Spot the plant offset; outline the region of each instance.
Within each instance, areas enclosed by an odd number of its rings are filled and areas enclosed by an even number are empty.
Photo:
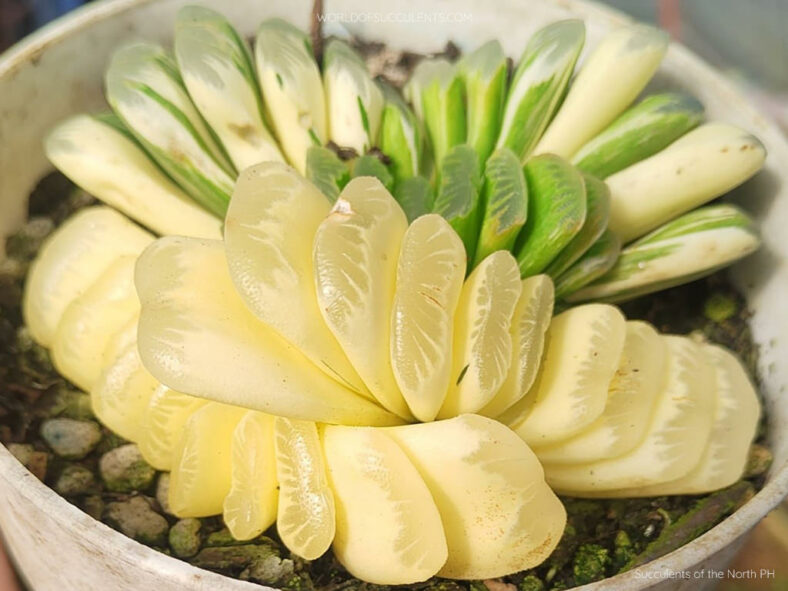
[[[137,43],[120,48],[110,60],[105,86],[113,114],[75,116],[58,126],[46,141],[47,155],[66,175],[108,205],[84,209],[65,222],[45,243],[29,272],[24,298],[25,323],[64,377],[90,393],[94,412],[107,427],[136,444],[148,464],[171,472],[169,505],[178,517],[222,516],[235,539],[251,540],[275,523],[282,542],[296,555],[312,561],[330,549],[356,578],[379,584],[415,583],[436,575],[457,579],[492,579],[534,567],[548,558],[564,532],[566,513],[555,492],[580,497],[630,497],[707,493],[741,479],[761,411],[755,391],[739,359],[722,347],[682,336],[660,334],[648,323],[627,320],[612,303],[702,277],[754,251],[760,242],[752,220],[733,204],[706,204],[751,177],[764,163],[764,148],[751,134],[722,122],[702,123],[702,106],[690,97],[668,92],[636,101],[668,48],[665,34],[639,24],[613,31],[594,48],[572,78],[586,35],[581,21],[555,22],[533,35],[511,76],[499,42],[491,41],[457,61],[426,59],[418,64],[402,92],[370,77],[362,57],[343,40],[329,40],[319,68],[305,33],[277,18],[262,23],[252,53],[225,18],[204,8],[186,7],[177,16],[173,54],[155,44]]]

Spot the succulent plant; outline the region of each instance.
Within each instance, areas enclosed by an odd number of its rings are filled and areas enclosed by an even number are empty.
[[[724,266],[757,248],[758,236],[745,212],[728,205],[700,206],[751,176],[763,161],[763,148],[751,135],[725,124],[699,125],[700,107],[685,97],[658,94],[625,111],[657,69],[667,44],[664,34],[643,26],[626,27],[606,37],[569,84],[585,35],[581,21],[550,24],[530,41],[510,83],[500,46],[493,41],[458,62],[423,61],[407,85],[404,97],[372,80],[359,54],[339,39],[328,43],[321,75],[305,33],[277,18],[261,24],[253,54],[224,18],[206,9],[187,7],[177,17],[174,58],[162,47],[140,43],[118,50],[107,73],[107,95],[117,117],[76,116],[52,131],[45,147],[54,164],[106,203],[156,232],[158,238],[108,206],[90,207],[71,218],[45,242],[27,280],[23,313],[33,337],[51,350],[57,370],[90,393],[97,418],[137,445],[148,463],[170,472],[169,505],[178,517],[222,516],[235,539],[250,540],[274,524],[291,552],[309,561],[331,549],[353,576],[378,585],[414,583],[436,575],[459,579],[493,579],[544,562],[562,536],[567,516],[554,490],[577,496],[632,496],[710,492],[740,479],[761,409],[741,362],[724,349],[630,322],[609,303],[580,303],[553,317],[556,296],[566,303],[623,299],[682,282]]]
[[[429,211],[443,215],[461,235],[469,259],[468,272],[494,249],[512,250],[520,261],[522,278],[547,270],[560,285],[559,298],[566,299],[614,268],[619,241],[623,246],[719,196],[752,176],[762,165],[766,151],[754,136],[733,126],[715,122],[702,124],[703,108],[694,98],[675,93],[654,94],[630,106],[655,72],[667,48],[667,35],[650,27],[635,24],[613,31],[596,47],[570,83],[585,37],[583,22],[574,20],[554,22],[535,33],[510,77],[500,44],[492,40],[453,64],[444,58],[422,60],[401,93],[384,82],[372,79],[361,56],[345,41],[333,38],[327,45],[320,71],[306,34],[278,18],[261,24],[253,53],[224,17],[206,8],[184,7],[176,21],[174,57],[157,45],[138,43],[118,49],[107,71],[107,98],[119,118],[76,116],[54,129],[47,142],[47,155],[65,174],[109,204],[155,230],[201,236],[214,232],[198,207],[189,204],[185,195],[223,219],[237,173],[259,161],[287,161],[333,199],[353,176],[370,175],[381,179],[403,206],[410,220]],[[710,253],[696,258],[695,272],[639,284],[638,295],[699,277],[750,253],[759,243],[752,222],[754,246],[731,258]],[[542,176],[554,174],[562,166],[569,179],[575,166],[586,173],[574,190],[575,209],[556,205],[549,215],[542,207],[559,188]],[[593,211],[587,225],[581,201],[596,199],[599,178],[610,190],[610,207]],[[549,152],[556,163],[545,169],[532,158]],[[513,165],[510,153],[526,166],[525,187]],[[182,214],[185,219],[177,229],[172,225]],[[339,153],[323,145],[330,140]],[[597,289],[582,290],[591,298]],[[596,234],[600,244],[586,238]]]

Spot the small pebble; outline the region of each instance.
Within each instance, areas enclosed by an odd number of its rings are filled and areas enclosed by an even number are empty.
[[[488,579],[483,581],[486,588],[490,591],[517,591],[516,586],[510,583],[506,583],[498,579]]]
[[[166,519],[161,515],[153,510],[151,504],[145,497],[136,496],[126,500],[107,504],[103,517],[106,522],[126,535],[144,544],[155,546],[162,546],[166,545],[169,525]]]
[[[246,580],[265,585],[280,585],[288,581],[293,577],[295,566],[293,560],[289,559],[283,559],[275,553],[272,553],[267,556],[253,560],[249,566],[241,573],[240,578]]]
[[[762,475],[768,471],[772,464],[773,460],[773,455],[769,449],[759,444],[753,444],[750,449],[748,458],[743,478],[751,478]]]
[[[206,547],[216,547],[233,546],[238,544],[238,542],[232,535],[226,527],[212,533],[210,533],[205,540]]]
[[[178,557],[185,558],[193,556],[200,550],[201,542],[200,530],[202,525],[199,519],[191,518],[178,520],[170,529],[169,534],[169,543],[173,554]]]
[[[168,472],[164,472],[159,475],[156,488],[155,497],[161,508],[166,514],[173,515],[169,503],[169,489],[170,475]]]
[[[205,547],[190,561],[194,566],[216,570],[233,570],[247,567],[256,560],[261,561],[272,555],[276,555],[275,550],[266,545],[244,544],[240,545],[216,547]]]
[[[100,495],[87,495],[82,500],[80,506],[83,511],[95,519],[100,520],[104,511],[105,505]]]
[[[108,490],[119,492],[145,491],[152,483],[156,473],[155,469],[144,460],[136,444],[127,444],[109,451],[102,456],[99,462],[99,470],[102,478]]]
[[[12,455],[40,480],[45,480],[47,469],[49,462],[49,454],[46,452],[36,451],[32,445],[28,444],[9,443],[7,448]]]
[[[8,237],[6,244],[6,252],[8,257],[25,260],[34,257],[39,250],[44,240],[54,229],[54,223],[52,219],[45,217],[33,217],[16,233]]]
[[[52,393],[47,392],[42,398],[39,404],[42,408],[43,412],[49,417],[53,417],[57,416],[81,420],[89,420],[94,418],[89,394],[65,386],[54,388]]]
[[[95,484],[95,478],[93,472],[84,466],[77,464],[72,464],[67,466],[63,469],[58,477],[54,487],[57,492],[64,496],[72,496],[84,494],[93,489]]]
[[[44,421],[41,427],[41,436],[51,448],[55,454],[66,459],[82,459],[94,449],[101,439],[101,431],[99,425],[92,421],[85,421],[59,417]]]
[[[31,444],[8,443],[7,447],[8,451],[21,463],[26,466],[34,449]]]

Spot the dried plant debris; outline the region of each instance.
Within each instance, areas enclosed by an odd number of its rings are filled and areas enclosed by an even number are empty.
[[[133,446],[94,421],[88,396],[57,375],[45,350],[34,344],[22,323],[20,297],[26,271],[42,240],[73,212],[94,200],[56,173],[43,178],[31,196],[27,224],[6,240],[8,258],[0,268],[0,440],[32,473],[90,515],[105,522],[137,540],[203,568],[248,581],[295,591],[382,591],[383,587],[356,580],[340,566],[330,551],[315,561],[306,561],[288,553],[273,527],[263,535],[243,543],[234,540],[218,517],[179,520],[168,512],[166,491],[167,477],[144,463]],[[550,558],[537,568],[496,580],[463,582],[436,579],[404,587],[418,591],[542,591],[565,589],[611,576],[668,553],[705,532],[746,502],[763,484],[772,456],[763,444],[764,428],[752,450],[744,480],[710,495],[604,500],[563,498],[569,516],[565,534]],[[754,376],[758,352],[748,326],[749,313],[743,298],[721,273],[706,279],[633,301],[623,308],[629,318],[646,320],[665,332],[697,334],[699,338],[726,345],[738,353]]]

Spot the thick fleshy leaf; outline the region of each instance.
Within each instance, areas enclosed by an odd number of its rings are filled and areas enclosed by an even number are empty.
[[[265,20],[259,27],[255,45],[256,66],[266,112],[270,119],[281,148],[288,160],[299,172],[305,173],[307,152],[311,145],[322,145],[327,139],[327,116],[324,92],[319,70],[314,58],[309,38],[298,28],[279,18]]]
[[[760,412],[760,404],[755,389],[739,359],[731,352],[719,346],[704,343],[703,349],[707,359],[714,368],[716,391],[712,430],[702,455],[696,466],[686,475],[676,480],[641,488],[616,491],[610,496],[646,496],[671,494],[701,494],[728,487],[740,479],[746,467],[750,446],[756,434]]]
[[[531,446],[549,445],[575,435],[592,423],[603,413],[608,397],[608,389],[617,368],[625,341],[626,321],[619,309],[608,305],[593,304],[571,308],[555,317],[548,330],[546,351],[537,378],[529,392],[501,418],[507,424]]]
[[[174,455],[173,469],[170,473],[168,497],[171,512],[178,517],[206,517],[222,514],[223,504],[232,484],[232,448],[233,432],[247,411],[243,408],[212,402],[199,409],[187,420]]]
[[[424,122],[434,157],[434,162],[440,166],[444,157],[453,146],[466,142],[466,119],[463,83],[456,65],[452,64],[444,59],[425,59],[416,66],[405,89],[406,95],[420,119]]]
[[[327,426],[323,435],[324,450],[330,482],[335,496],[337,520],[333,549],[338,560],[352,575],[372,583],[388,585],[421,582],[436,574],[446,561],[447,548],[440,514],[426,484],[406,454],[384,430],[335,426]]]
[[[499,390],[509,372],[512,359],[512,339],[510,330],[513,316],[521,290],[521,282],[516,260],[508,251],[498,251],[486,258],[473,271],[463,285],[454,320],[453,360],[451,379],[448,394],[439,413],[439,418],[449,418],[459,414],[476,412],[487,404]]]
[[[699,125],[703,117],[704,106],[696,99],[688,95],[677,93],[665,93],[649,96],[626,111],[609,126],[580,149],[571,160],[580,169],[599,178],[603,179],[662,150],[678,138]]]
[[[432,211],[434,206],[435,195],[431,185],[425,177],[421,176],[407,178],[402,181],[397,183],[394,188],[394,196],[406,214],[408,221],[412,223],[415,219]]]
[[[613,268],[619,258],[621,251],[621,243],[619,238],[609,230],[605,230],[600,237],[581,258],[559,276],[555,281],[555,294],[557,299],[569,298],[573,293],[590,284],[604,275]]]
[[[465,87],[467,106],[467,143],[477,151],[480,161],[485,161],[493,151],[500,130],[506,93],[508,69],[506,59],[499,41],[493,39],[465,56],[458,65]]]
[[[391,192],[394,184],[394,179],[388,168],[376,155],[370,154],[366,154],[354,159],[352,166],[352,177],[374,177],[379,180],[388,191]]]
[[[85,208],[70,218],[44,242],[28,273],[22,304],[23,316],[33,338],[43,346],[51,346],[59,323],[64,312],[71,302],[87,290],[115,260],[123,256],[136,256],[153,240],[152,236],[112,209],[102,206]]]
[[[323,56],[323,80],[328,117],[329,137],[333,142],[342,147],[354,149],[358,154],[363,154],[376,144],[384,102],[382,91],[372,79],[361,56],[345,42],[339,39],[331,39],[326,46]]]
[[[687,282],[706,275],[727,265],[755,251],[760,245],[760,239],[753,220],[737,207],[727,204],[720,204],[700,208],[676,219],[623,249],[612,268],[593,283],[569,296],[568,301],[604,300],[609,301],[622,301]]]
[[[350,179],[350,170],[347,162],[341,160],[334,150],[321,146],[312,146],[307,149],[305,177],[321,191],[331,203],[335,202],[340,192]]]
[[[174,50],[180,74],[194,104],[221,142],[238,171],[260,162],[284,160],[279,147],[264,122],[262,101],[248,46],[226,18],[219,13],[204,7],[190,5],[179,9],[175,24]]]
[[[548,275],[539,275],[521,280],[521,293],[514,312],[510,328],[512,344],[512,358],[506,379],[493,399],[478,413],[491,417],[497,417],[525,396],[533,384],[542,361],[546,332],[552,320],[554,301],[553,283]]]
[[[290,551],[307,560],[317,559],[327,551],[334,539],[336,526],[336,512],[333,492],[329,486],[319,433],[314,422],[293,420],[276,416],[275,427],[276,467],[279,484],[279,501],[276,525],[281,540]]]
[[[144,422],[145,412],[154,393],[159,384],[142,364],[133,332],[119,331],[108,345],[107,349],[117,351],[105,364],[100,376],[93,385],[90,392],[92,409],[101,423],[125,439],[136,442],[144,437],[146,427]],[[132,320],[131,327],[135,326],[136,322]]]
[[[54,365],[62,375],[84,390],[89,391],[101,373],[103,366],[103,354],[112,336],[139,314],[139,303],[133,281],[136,256],[124,256],[112,263],[84,293],[72,301],[64,311],[56,331],[51,353]]]
[[[166,176],[135,141],[119,120],[113,125],[107,117],[95,117],[83,114],[74,116],[62,122],[49,133],[44,144],[47,157],[60,171],[85,190],[107,204],[119,210],[136,221],[160,234],[176,234],[215,239],[221,236],[221,221],[195,202]]]
[[[607,34],[583,64],[558,112],[535,149],[535,154],[552,153],[568,158],[572,156],[587,142],[610,124],[637,97],[656,71],[668,47],[669,35],[663,31],[640,23],[621,27]]]
[[[391,318],[399,251],[407,226],[405,214],[394,199],[377,179],[370,177],[358,177],[347,184],[330,213],[319,225],[314,236],[313,264],[318,306],[323,318],[371,393],[384,407],[406,419],[410,414],[393,375],[390,362]]]
[[[138,261],[135,282],[142,306],[139,328],[139,350],[146,367],[165,385],[182,392],[276,415],[331,423],[381,425],[398,423],[395,417],[367,399],[356,394],[322,372],[300,351],[251,313],[237,293],[228,270],[223,246],[220,242],[174,237],[162,238],[145,251]]]
[[[506,101],[498,147],[509,147],[522,162],[528,158],[560,104],[585,40],[585,27],[581,20],[564,20],[549,25],[540,30],[530,39],[515,71]]]
[[[439,572],[439,576],[460,579],[489,579],[527,569],[542,563],[550,554],[561,538],[566,520],[565,510],[559,500],[545,483],[542,469],[535,455],[521,439],[499,422],[476,415],[465,415],[454,419],[426,424],[405,426],[384,430],[401,446],[426,483],[440,513],[448,547],[448,559]]]
[[[169,471],[173,468],[175,450],[180,440],[186,422],[196,411],[210,402],[204,399],[180,393],[160,384],[155,390],[148,403],[143,419],[144,428],[137,441],[140,451],[147,462],[158,470]]]
[[[702,457],[712,429],[715,399],[714,372],[701,347],[686,337],[664,336],[668,351],[666,382],[658,396],[642,441],[634,450],[622,456],[596,462],[573,465],[544,464],[546,479],[555,490],[574,496],[616,496],[616,489],[641,487],[677,479],[689,473]]]
[[[550,446],[533,448],[542,463],[569,464],[579,464],[613,458],[631,451],[642,439],[657,397],[665,386],[667,352],[664,340],[652,326],[644,322],[631,321],[627,323],[623,350],[617,369],[608,389],[607,400],[603,414],[579,434]]]
[[[507,148],[500,148],[494,152],[486,162],[484,173],[484,183],[482,191],[482,198],[484,213],[475,256],[475,264],[497,250],[511,250],[514,246],[517,236],[527,219],[528,207],[528,190],[522,166],[518,158]]]
[[[451,380],[453,320],[466,271],[466,255],[462,242],[456,233],[441,216],[429,214],[419,218],[410,225],[403,239],[398,261],[395,295],[392,314],[391,361],[395,377],[413,415],[420,421],[430,421],[434,419],[443,403]]]
[[[274,523],[277,515],[279,487],[277,477],[276,457],[274,439],[274,425],[275,417],[255,411],[249,411],[241,418],[232,435],[231,452],[232,476],[230,489],[223,503],[223,520],[235,540],[250,540],[261,534]]]
[[[312,256],[312,238],[320,224],[330,211],[330,204],[318,190],[291,168],[281,163],[263,163],[245,170],[239,178],[225,223],[225,251],[229,270],[237,291],[247,306],[256,316],[297,348],[326,374],[358,392],[366,393],[366,388],[322,318],[315,289]]]
[[[625,244],[655,228],[727,192],[753,176],[763,165],[766,155],[765,148],[755,136],[735,126],[723,123],[708,123],[688,133],[664,150],[609,177],[606,182],[611,192],[610,229],[620,236]]]
[[[382,117],[379,141],[380,150],[391,160],[391,170],[396,182],[400,182],[419,174],[424,146],[423,134],[420,123],[413,112],[396,90],[386,85],[382,85],[385,101]]]
[[[105,75],[106,97],[113,109],[156,162],[194,199],[209,211],[221,217],[226,211],[236,174],[232,166],[190,99],[173,58],[161,46],[151,43],[137,42],[120,48],[113,55]]]
[[[525,277],[541,273],[558,254],[566,247],[582,228],[586,217],[586,192],[583,178],[579,171],[565,160],[552,154],[545,154],[529,160],[524,169],[528,188],[528,208],[527,221],[516,242],[515,251],[520,267],[521,275]]]
[[[586,215],[584,223],[580,230],[548,266],[544,271],[554,279],[558,277],[584,255],[606,230],[609,218],[610,208],[610,193],[604,182],[588,174],[584,174],[583,178],[586,191]]]
[[[461,238],[465,246],[468,260],[473,262],[483,214],[481,196],[482,183],[480,162],[474,149],[465,143],[452,147],[441,163],[442,168],[439,186],[432,210],[444,217]]]

